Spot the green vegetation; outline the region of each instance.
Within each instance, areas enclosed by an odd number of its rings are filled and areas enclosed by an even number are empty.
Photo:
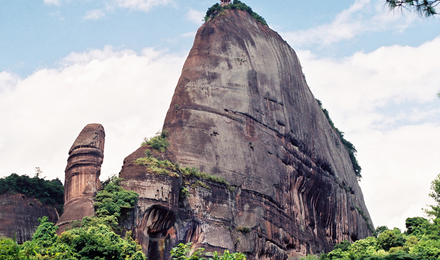
[[[221,14],[223,10],[229,10],[227,9],[236,10],[241,10],[247,12],[255,19],[262,24],[267,26],[267,23],[264,18],[259,15],[253,11],[251,7],[250,7],[244,3],[238,0],[234,0],[232,4],[227,5],[223,6],[217,3],[215,4],[207,10],[205,18],[204,17],[205,22],[209,20],[210,18],[215,17],[220,14]]]
[[[391,230],[384,226],[378,227],[375,231],[376,236],[369,237],[365,239],[358,240],[352,243],[344,241],[336,245],[332,251],[326,254],[322,254],[319,258],[316,256],[308,256],[301,259],[310,259],[333,260],[337,259],[350,260],[366,259],[367,260],[392,260],[396,259],[409,260],[436,260],[440,259],[440,174],[432,183],[430,196],[437,202],[433,205],[430,205],[426,211],[429,216],[433,217],[432,221],[422,217],[406,218],[406,230],[403,234],[397,227]]]
[[[80,224],[76,223],[72,223],[72,228],[64,232],[59,236],[56,235],[57,228],[54,224],[47,221],[47,216],[39,219],[40,223],[35,232],[31,241],[27,241],[22,245],[17,245],[14,240],[7,238],[0,238],[0,259],[69,259],[73,260],[80,259],[95,259],[142,260],[146,259],[139,245],[132,239],[130,231],[126,233],[125,239],[115,233],[114,228],[119,226],[117,221],[123,219],[134,206],[137,201],[138,195],[133,192],[123,190],[119,185],[120,179],[114,177],[107,182],[105,189],[97,193],[95,206],[98,217],[84,217]]]
[[[144,157],[136,159],[135,164],[140,165],[144,165],[150,172],[154,173],[167,175],[173,177],[178,177],[180,173],[183,177],[201,179],[214,182],[226,185],[229,189],[229,183],[220,177],[215,176],[208,174],[204,172],[200,172],[198,168],[181,167],[176,164],[174,164],[167,160],[159,160],[150,156],[150,157],[146,156],[148,157]],[[205,187],[203,184],[199,186]]]
[[[142,146],[146,145],[150,145],[152,149],[154,149],[161,153],[165,151],[167,148],[169,144],[167,140],[167,135],[168,137],[169,133],[167,130],[164,130],[155,134],[157,135],[149,139],[147,138],[145,138],[143,144],[142,142]]]
[[[149,171],[153,173],[167,175],[172,177],[176,177],[180,176],[175,172],[178,172],[179,168],[176,164],[174,164],[167,160],[159,160],[153,157],[149,156],[145,157],[144,157],[136,159],[135,164],[145,166]]]
[[[440,4],[440,0],[386,0],[387,3],[390,9],[393,10],[397,8],[401,8],[410,9],[418,13],[427,17],[432,16],[438,14],[438,13],[435,8]]]
[[[357,151],[352,143],[345,139],[344,134],[344,133],[339,130],[334,124],[329,115],[329,113],[327,109],[323,108],[322,103],[320,100],[316,99],[321,109],[325,115],[333,129],[338,133],[342,142],[347,149],[353,166],[353,169],[359,181],[362,177],[361,172],[362,169],[357,160],[356,155]]]
[[[64,202],[64,187],[62,183],[58,178],[53,180],[45,180],[36,176],[32,178],[24,175],[20,176],[14,173],[6,177],[0,179],[0,194],[8,193],[12,194],[19,193],[24,195],[28,197],[33,197],[45,204],[55,206],[61,215]]]
[[[108,216],[112,216],[116,217],[119,222],[126,218],[130,214],[131,210],[136,204],[139,196],[136,192],[132,191],[128,191],[119,186],[122,179],[115,176],[113,176],[103,190],[99,191],[95,197],[95,201],[94,205],[95,209],[95,216],[104,218]]]
[[[236,230],[242,233],[249,233],[251,231],[249,227],[237,227]]]
[[[186,244],[180,243],[178,246],[173,248],[170,252],[173,260],[208,260],[206,259],[215,260],[246,260],[245,255],[241,253],[231,253],[227,250],[224,251],[223,255],[219,255],[217,251],[213,252],[212,257],[208,258],[204,258],[207,256],[203,253],[204,249],[200,248],[194,249],[192,247],[192,243],[188,243]]]

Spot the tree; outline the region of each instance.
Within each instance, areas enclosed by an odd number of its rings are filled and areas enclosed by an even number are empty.
[[[429,196],[433,198],[435,202],[435,205],[429,205],[430,209],[425,209],[425,211],[428,215],[433,217],[438,218],[440,217],[440,173],[431,183],[431,191],[429,194]]]
[[[440,4],[440,0],[386,0],[390,9],[392,10],[398,8],[402,8],[409,9],[427,17],[432,16],[438,14],[437,10],[436,12],[436,7]]]

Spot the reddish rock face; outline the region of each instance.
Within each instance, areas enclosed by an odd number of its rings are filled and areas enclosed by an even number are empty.
[[[40,224],[38,219],[48,215],[48,221],[55,223],[58,219],[58,214],[55,208],[41,203],[37,199],[20,194],[7,194],[0,195],[0,237],[5,237],[14,238],[15,235],[17,243],[22,244],[23,242],[31,240],[37,226]]]
[[[219,16],[207,22],[198,30],[193,47],[185,63],[162,129],[169,131],[169,147],[165,153],[152,156],[168,159],[182,166],[195,167],[211,175],[225,179],[231,186],[201,179],[187,178],[175,178],[156,174],[133,162],[138,158],[143,157],[146,147],[142,147],[126,158],[120,176],[126,180],[126,187],[141,194],[139,205],[133,218],[126,224],[141,242],[147,255],[153,259],[168,259],[167,250],[179,242],[193,241],[197,247],[205,247],[207,251],[228,249],[247,253],[248,259],[281,259],[331,250],[333,245],[343,240],[351,241],[369,236],[373,227],[348,153],[336,132],[330,125],[306,83],[297,57],[294,51],[276,32],[257,22],[245,11],[227,10]],[[180,194],[183,186],[188,190],[190,196],[181,196],[178,204],[174,198]],[[166,221],[159,216],[168,216]]]
[[[64,213],[56,224],[60,226],[58,233],[64,232],[66,225],[75,220],[81,220],[84,216],[94,216],[93,198],[100,187],[100,183],[99,179],[101,167],[103,161],[103,157],[105,134],[103,126],[99,124],[88,124],[81,132],[73,144],[69,151],[69,156],[67,166],[65,172],[65,182]]]

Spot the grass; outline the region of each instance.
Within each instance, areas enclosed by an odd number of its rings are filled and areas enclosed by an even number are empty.
[[[168,160],[160,160],[150,156],[139,158],[135,161],[135,165],[142,165],[146,167],[150,172],[159,174],[166,175],[173,177],[178,177],[180,172],[183,177],[200,179],[210,181],[221,184],[225,185],[230,190],[230,186],[227,181],[220,177],[211,175],[204,172],[200,172],[198,168],[181,167],[173,163]],[[209,186],[199,181],[198,180],[197,184],[202,187],[208,188]]]

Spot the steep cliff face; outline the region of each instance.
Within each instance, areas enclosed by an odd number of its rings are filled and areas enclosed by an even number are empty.
[[[62,233],[67,225],[71,222],[77,220],[81,220],[84,216],[94,216],[93,198],[100,187],[100,183],[99,179],[101,166],[103,161],[104,144],[105,140],[105,134],[103,126],[99,124],[88,124],[83,129],[73,144],[69,151],[68,161],[65,172],[64,214],[60,218],[56,225],[60,227],[57,232]]]
[[[39,224],[38,218],[42,218],[44,216],[48,216],[49,221],[55,223],[58,219],[58,214],[55,207],[46,205],[38,201],[37,199],[23,195],[18,193],[14,194],[4,193],[6,194],[0,195],[0,237],[7,237],[12,238],[16,237],[16,241],[20,244],[26,241],[31,240],[36,228]]]
[[[354,240],[371,235],[372,224],[347,151],[336,132],[329,123],[304,80],[299,61],[294,51],[277,33],[257,22],[246,12],[228,9],[220,16],[207,22],[198,30],[193,47],[185,63],[163,126],[169,133],[169,147],[165,153],[153,153],[153,157],[170,160],[182,166],[196,167],[210,175],[223,178],[229,185],[207,178],[192,178],[176,174],[160,175],[142,165],[136,164],[135,160],[145,156],[146,147],[142,147],[126,158],[120,176],[126,180],[125,187],[140,193],[139,205],[133,218],[125,226],[134,230],[147,254],[155,259],[168,257],[169,248],[179,242],[190,241],[209,250],[231,249],[247,253],[249,259],[283,259],[308,253],[328,251],[336,243],[343,240]]]

